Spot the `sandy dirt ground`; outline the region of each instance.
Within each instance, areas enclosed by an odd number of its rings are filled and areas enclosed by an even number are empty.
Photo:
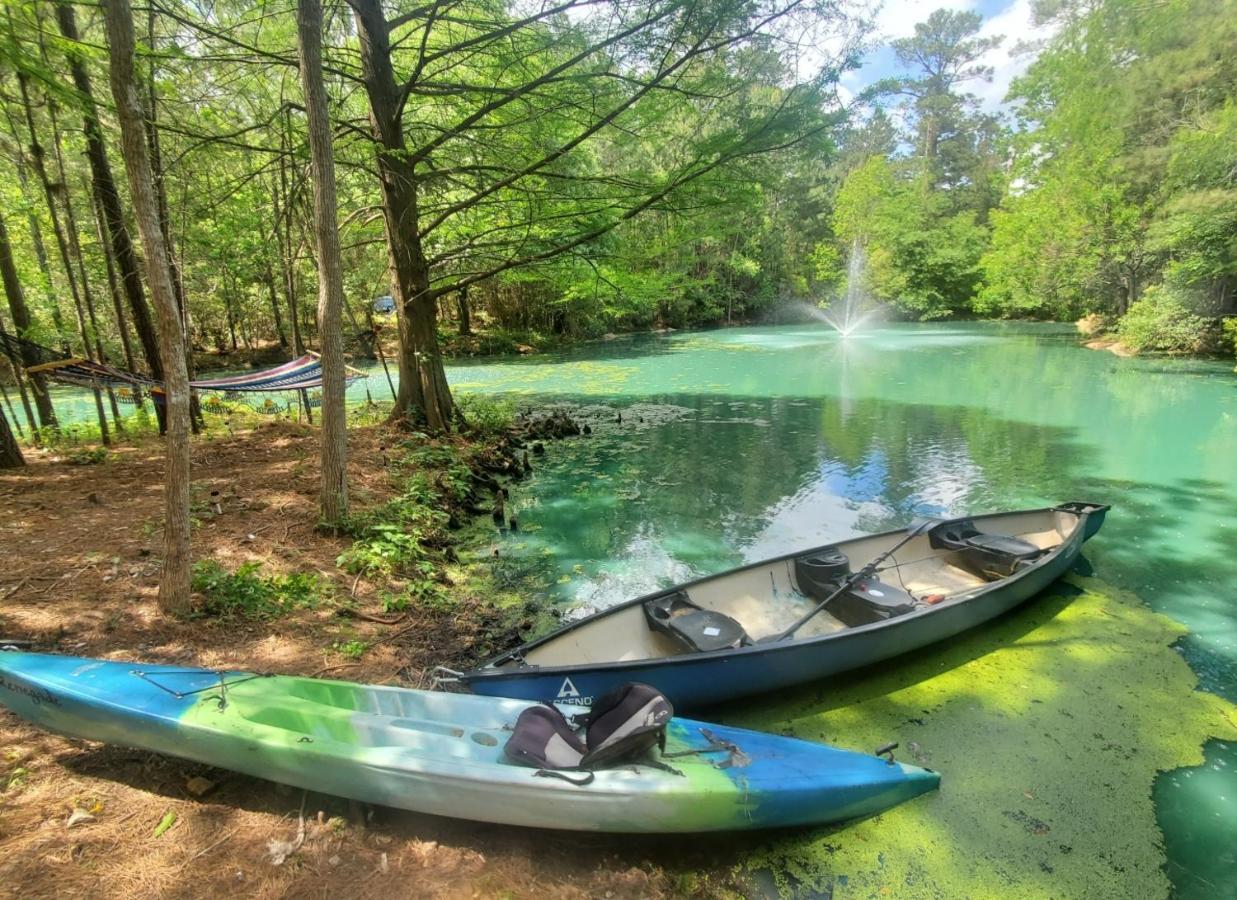
[[[725,871],[701,879],[699,867],[714,868],[715,850],[700,857],[690,843],[591,836],[490,826],[367,807],[167,757],[48,735],[0,711],[4,735],[0,775],[0,895],[27,897],[333,896],[440,897],[650,897],[672,895],[739,895],[747,891]],[[463,598],[452,613],[414,612],[394,625],[361,620],[332,608],[303,611],[271,622],[179,620],[160,615],[156,602],[160,547],[162,448],[153,441],[117,450],[100,465],[74,465],[56,454],[32,453],[27,469],[0,475],[0,637],[35,640],[37,649],[77,655],[339,677],[351,680],[422,685],[430,665],[463,658],[487,624],[484,598]],[[272,423],[251,432],[197,439],[194,445],[194,554],[232,568],[245,561],[261,561],[266,572],[316,572],[375,614],[380,585],[357,581],[334,565],[347,540],[315,531],[316,439],[312,430],[290,423]],[[385,500],[390,480],[377,461],[396,436],[375,425],[352,433],[350,477],[356,506]],[[349,660],[332,647],[350,639],[371,645],[360,660]]]

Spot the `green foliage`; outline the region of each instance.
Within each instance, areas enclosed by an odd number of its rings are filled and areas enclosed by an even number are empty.
[[[1117,334],[1126,346],[1138,352],[1197,353],[1206,348],[1213,328],[1212,322],[1191,312],[1185,302],[1172,290],[1158,286],[1147,289],[1142,299],[1135,303],[1117,325]]]
[[[1230,3],[1213,4],[1195,0],[1146,6],[1127,0],[1102,0],[1086,7],[1067,3],[1043,8],[1058,17],[1058,34],[1014,88],[1027,127],[1015,142],[1015,162],[1010,191],[996,217],[992,246],[983,259],[984,285],[977,308],[987,314],[1075,316],[1090,312],[1122,314],[1146,286],[1163,281],[1202,298],[1189,305],[1200,311],[1220,309],[1237,286],[1237,73],[1232,47],[1237,40],[1237,20]],[[1166,303],[1157,298],[1134,314],[1128,328],[1132,342],[1178,348],[1196,344],[1186,319],[1165,313],[1180,331],[1160,339],[1144,330]]]
[[[471,432],[479,436],[493,436],[501,433],[510,427],[514,421],[515,407],[512,401],[481,394],[463,394],[458,397],[457,405]]]
[[[362,640],[354,639],[342,642],[338,641],[332,643],[331,647],[335,652],[344,657],[355,660],[360,660],[370,647],[369,643]]]
[[[1223,320],[1222,327],[1223,335],[1233,354],[1237,356],[1237,317],[1231,317]]]
[[[316,574],[294,573],[282,576],[262,576],[260,562],[246,562],[230,573],[215,560],[203,560],[194,565],[192,587],[203,598],[197,609],[197,615],[225,620],[237,618],[261,620],[274,619],[294,610],[315,607],[328,591]]]
[[[833,224],[839,239],[860,244],[866,254],[865,289],[873,297],[915,318],[932,319],[967,311],[978,282],[978,263],[986,244],[987,232],[971,209],[949,214],[947,197],[931,189],[925,177],[911,166],[896,164],[883,157],[873,157],[849,175],[838,192]]]
[[[384,504],[355,515],[348,524],[348,530],[355,542],[338,557],[337,564],[350,573],[376,577],[404,576],[425,578],[437,571],[427,546],[443,544],[451,515],[444,509],[445,501],[461,501],[471,489],[471,473],[452,445],[425,445],[409,450],[395,462],[397,469],[410,472],[403,479],[401,493]]]
[[[109,449],[103,446],[86,448],[73,452],[68,456],[66,461],[74,465],[97,465],[106,462],[109,456]]]

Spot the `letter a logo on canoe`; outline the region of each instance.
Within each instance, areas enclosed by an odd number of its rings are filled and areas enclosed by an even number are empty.
[[[562,685],[557,695],[558,699],[569,698],[577,698],[581,695],[572,682],[569,677],[565,677]]]

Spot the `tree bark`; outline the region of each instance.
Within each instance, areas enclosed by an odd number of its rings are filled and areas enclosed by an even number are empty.
[[[347,514],[348,500],[346,469],[347,445],[342,327],[343,271],[339,235],[335,176],[327,97],[322,72],[322,14],[319,0],[298,0],[297,17],[301,77],[307,115],[319,283],[318,322],[322,369],[321,440],[321,518],[326,525],[337,528],[343,524]]]
[[[190,602],[190,397],[182,322],[177,304],[166,243],[162,231],[145,133],[143,109],[134,74],[134,26],[129,0],[105,0],[102,4],[109,44],[111,85],[122,133],[122,147],[136,219],[144,246],[148,279],[157,312],[161,360],[163,364],[167,430],[163,572],[159,592],[160,607],[166,612],[187,612]]]
[[[140,273],[141,266],[125,221],[119,193],[108,160],[102,132],[87,70],[79,53],[71,47],[66,53],[75,87],[82,100],[83,128],[86,140],[86,150],[96,193],[108,234],[114,262],[119,271],[120,281],[129,305],[135,327],[151,377],[158,381],[164,380],[164,366],[160,356],[160,345],[146,300]],[[73,44],[80,43],[73,8],[69,0],[60,0],[56,8],[59,27],[64,37]],[[156,413],[162,427],[165,421],[165,411],[161,404],[155,403]]]
[[[0,469],[7,468],[15,468],[26,465],[19,446],[11,429],[2,407],[0,407]]]
[[[21,284],[15,267],[9,235],[4,220],[0,216],[0,273],[17,337],[27,337],[32,329],[33,322],[25,302]],[[56,429],[58,424],[45,379],[41,372],[29,373],[29,379],[41,427],[45,429]],[[23,346],[21,353],[23,364],[27,369],[43,362],[32,349]]]

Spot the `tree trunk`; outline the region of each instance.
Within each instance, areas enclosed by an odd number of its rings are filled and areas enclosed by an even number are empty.
[[[102,206],[96,186],[92,183],[88,185],[91,190],[97,239],[101,253],[104,257],[111,301],[127,370],[132,373],[137,373],[136,362],[124,310],[123,292],[118,280],[111,246],[106,234],[106,225]],[[141,407],[144,402],[141,390],[135,385],[132,389],[134,406]]]
[[[33,409],[30,403],[29,396],[26,386],[26,381],[22,369],[16,362],[5,355],[4,358],[8,363],[13,380],[17,386],[25,417],[31,433],[31,437],[36,446],[40,445],[41,441]],[[6,333],[5,323],[2,316],[0,316],[0,334]],[[0,220],[0,225],[4,224]]]
[[[419,232],[418,189],[413,163],[407,157],[402,126],[402,104],[391,61],[390,28],[378,0],[355,0],[353,4],[359,33],[363,77],[370,106],[372,129],[379,148],[378,159],[387,240],[392,270],[400,340],[400,385],[395,416],[422,419],[432,431],[449,430],[454,416],[453,403],[444,370],[435,327],[436,306],[430,290],[429,268]]]
[[[268,258],[265,265],[265,275],[275,328],[279,343],[282,348],[288,348],[288,341],[284,329],[273,271]]]
[[[15,142],[16,172],[22,197],[27,201],[27,225],[39,270],[45,280],[46,299],[47,305],[51,313],[58,341],[63,341],[63,323],[52,277],[46,248],[39,220],[35,212],[34,202],[30,197],[30,190],[26,167],[26,157],[18,127],[6,109],[5,116],[9,123],[10,132]],[[25,80],[19,77],[19,84],[25,97]]]
[[[27,338],[33,325],[15,266],[8,232],[2,217],[0,217],[0,272],[17,336]],[[45,429],[56,429],[58,424],[45,379],[41,373],[29,373],[29,379],[41,427]],[[23,346],[21,353],[23,364],[27,369],[43,362],[31,348]]]
[[[159,347],[165,372],[164,382],[167,428],[163,573],[159,593],[160,607],[166,612],[187,612],[190,604],[190,397],[182,322],[177,306],[166,242],[162,233],[144,127],[144,114],[134,75],[134,28],[129,0],[103,0],[103,8],[110,51],[111,84],[122,134],[122,148],[137,222],[144,247],[148,278],[158,317]]]
[[[83,321],[83,339],[88,357],[92,351],[90,342],[93,337],[93,357],[99,363],[107,363],[107,356],[103,347],[93,294],[89,283],[78,230],[78,224],[72,201],[64,159],[61,138],[54,101],[49,100],[49,117],[52,125],[53,143],[61,196],[66,215],[69,250],[75,264],[89,321],[89,333]],[[123,431],[122,419],[113,389],[109,385],[106,390],[114,422],[118,432]],[[105,428],[103,433],[105,444],[107,437]]]
[[[65,226],[61,219],[56,199],[56,191],[47,170],[45,151],[39,140],[26,76],[19,74],[18,83],[30,140],[29,148],[34,170],[41,184],[60,259],[74,305],[80,338],[86,358],[93,358],[82,293],[86,285],[79,282],[79,273],[75,272],[69,241]],[[111,440],[100,388],[95,384],[93,392],[102,442],[106,446],[110,446]],[[53,113],[53,132],[58,136]],[[68,198],[66,189],[65,201],[67,206]],[[76,245],[76,234],[72,238]],[[83,270],[80,274],[83,278],[85,274]]]
[[[347,445],[342,327],[343,271],[339,235],[335,175],[326,90],[323,81],[321,56],[322,16],[319,0],[298,0],[297,18],[301,76],[305,99],[314,200],[314,213],[319,281],[318,323],[322,367],[321,514],[324,523],[336,529],[344,523],[348,507],[346,468]]]
[[[24,466],[25,462],[20,449],[6,417],[2,407],[0,407],[0,469]]]
[[[459,321],[459,334],[463,336],[468,336],[472,334],[470,309],[468,295],[470,289],[466,286],[457,292],[457,305]]]
[[[86,140],[86,151],[99,204],[102,210],[115,264],[119,271],[120,281],[129,304],[135,326],[152,379],[164,381],[164,366],[160,356],[160,346],[145,297],[140,272],[140,264],[124,218],[120,197],[108,160],[88,73],[79,53],[71,48],[66,51],[75,87],[82,100],[83,127]],[[73,44],[80,43],[73,8],[69,0],[57,2],[57,18],[60,29],[65,38]],[[165,410],[161,404],[155,403],[156,413],[162,428],[165,422]],[[126,6],[125,15],[130,16]]]
[[[291,240],[292,203],[288,188],[288,180],[285,157],[282,153],[279,158],[279,177],[277,185],[275,206],[277,239],[281,252],[281,260],[285,298],[287,304],[291,331],[292,349],[294,356],[298,357],[304,354],[304,344],[302,339],[296,299],[295,255]],[[281,147],[287,144],[281,131]]]

